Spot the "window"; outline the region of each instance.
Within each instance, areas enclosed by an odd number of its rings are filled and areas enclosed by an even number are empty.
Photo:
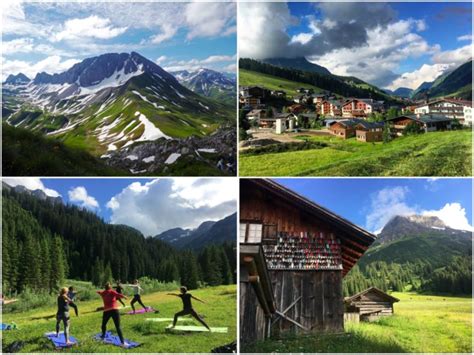
[[[239,233],[240,231],[239,238],[240,242],[243,243],[254,243],[256,244],[261,243],[262,239],[263,224],[256,222],[250,222],[248,223],[241,223]]]

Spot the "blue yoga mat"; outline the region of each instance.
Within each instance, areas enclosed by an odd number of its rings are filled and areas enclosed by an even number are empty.
[[[95,334],[94,339],[104,342],[104,343],[113,345],[118,346],[122,346],[122,344],[118,336],[117,335],[113,335],[111,332],[107,331],[105,337],[106,338],[101,338],[101,333]],[[125,342],[129,344],[128,345],[127,349],[138,347],[138,346],[142,344],[135,342],[131,341],[125,338]]]
[[[16,326],[12,324],[2,323],[1,324],[0,330],[9,330],[16,329]]]
[[[64,348],[69,347],[73,345],[77,345],[79,343],[78,342],[73,336],[69,336],[69,340],[72,344],[67,346],[66,342],[65,337],[63,332],[60,332],[58,337],[55,332],[49,332],[51,333],[46,333],[45,336],[50,340],[51,340],[56,348]]]

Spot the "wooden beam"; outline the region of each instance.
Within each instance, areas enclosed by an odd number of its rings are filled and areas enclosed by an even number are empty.
[[[294,324],[300,328],[306,331],[310,331],[311,330],[307,328],[302,325],[294,320],[290,318],[284,314],[278,311],[274,312],[279,316],[290,322]]]
[[[293,307],[295,306],[298,301],[303,297],[301,296],[299,297],[285,309],[282,313],[285,314]],[[280,319],[278,318],[274,320],[272,324],[274,324]]]

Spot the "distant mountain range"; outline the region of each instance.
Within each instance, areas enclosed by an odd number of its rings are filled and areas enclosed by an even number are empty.
[[[63,203],[63,201],[61,197],[60,196],[56,197],[54,197],[47,195],[44,191],[39,189],[33,190],[27,189],[25,186],[21,185],[11,186],[8,184],[4,182],[2,182],[2,189],[7,191],[12,190],[18,193],[21,193],[29,195],[34,197],[42,201],[48,201],[54,203]]]
[[[209,221],[203,222],[200,226],[195,229],[189,229],[175,228],[161,233],[154,237],[160,240],[166,242],[176,248],[181,249],[188,249],[199,250],[210,244],[220,244],[227,242],[236,243],[236,213],[235,213],[219,221]]]
[[[399,87],[401,88],[398,88],[394,91],[393,91],[386,89],[385,91],[391,95],[393,95],[404,98],[409,98],[413,91],[412,89],[403,87]]]
[[[39,73],[31,80],[23,74],[10,75],[4,83],[2,109],[4,115],[3,121],[12,126],[26,129],[59,139],[67,145],[80,148],[97,157],[101,156],[105,160],[128,149],[147,142],[158,142],[155,165],[160,164],[159,173],[166,167],[164,163],[167,159],[158,150],[169,141],[194,136],[199,138],[209,136],[219,128],[235,124],[235,106],[197,93],[180,84],[176,78],[155,63],[135,52],[129,53],[110,53],[86,59],[63,72],[55,74]],[[157,166],[147,169],[127,169],[134,173],[138,171],[157,173]],[[190,159],[199,160],[199,156],[193,156],[194,149],[187,149]],[[127,156],[136,156],[132,153]]]
[[[175,72],[171,72],[180,83],[197,94],[213,98],[219,101],[231,104],[235,104],[236,98],[236,80],[231,76],[209,69],[202,68],[198,70],[189,72],[185,70]]]
[[[396,216],[389,221],[378,236],[375,242],[363,256],[358,263],[361,265],[366,265],[375,261],[393,262],[402,264],[407,262],[414,263],[418,260],[431,263],[434,267],[439,267],[445,264],[454,256],[465,255],[469,255],[472,251],[471,243],[472,235],[471,231],[466,231],[453,229],[447,226],[438,217],[413,215],[414,216]]]

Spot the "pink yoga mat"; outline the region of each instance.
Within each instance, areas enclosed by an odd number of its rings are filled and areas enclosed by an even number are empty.
[[[140,314],[152,312],[156,312],[155,311],[152,307],[148,307],[145,309],[139,309],[134,312],[132,311],[127,312],[127,314],[131,315],[136,314]]]

